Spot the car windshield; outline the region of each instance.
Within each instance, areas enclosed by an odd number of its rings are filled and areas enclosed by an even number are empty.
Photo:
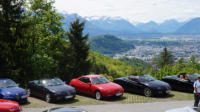
[[[43,80],[42,83],[44,86],[50,86],[63,85],[65,83],[63,81],[57,78],[53,79],[51,79]]]
[[[6,88],[13,87],[17,87],[18,85],[13,81],[9,79],[10,80],[0,80],[0,88]]]
[[[92,78],[92,82],[95,86],[95,84],[102,84],[111,82],[104,77],[98,77],[96,78]]]
[[[148,75],[140,75],[139,78],[140,81],[145,82],[154,81],[155,80],[152,76]]]

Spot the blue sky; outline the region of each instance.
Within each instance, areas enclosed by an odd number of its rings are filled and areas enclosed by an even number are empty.
[[[56,9],[60,12],[75,13],[79,14],[80,16],[87,17],[93,16],[98,17],[104,16],[115,17],[119,17],[127,19],[133,22],[145,22],[152,21],[161,22],[165,20],[172,19],[176,19],[180,21],[182,21],[190,19],[196,17],[200,17],[200,0],[55,0],[55,5]]]

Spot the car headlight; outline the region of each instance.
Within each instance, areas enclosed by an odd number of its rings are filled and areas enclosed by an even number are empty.
[[[51,92],[56,93],[56,91],[55,90],[51,90]]]
[[[11,96],[8,94],[4,94],[3,97],[6,98],[7,98]]]
[[[10,108],[9,111],[12,112],[16,109],[14,108]]]

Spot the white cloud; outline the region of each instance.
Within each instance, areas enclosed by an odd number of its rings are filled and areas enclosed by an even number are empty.
[[[112,17],[119,16],[123,18],[126,18],[132,21],[146,22],[149,21],[153,20],[154,21],[161,22],[167,19],[171,19],[186,20],[195,17],[199,17],[200,15],[200,8],[199,3],[200,5],[200,0],[56,0],[55,6],[58,11],[65,11],[71,13],[76,13],[82,16],[108,16]]]

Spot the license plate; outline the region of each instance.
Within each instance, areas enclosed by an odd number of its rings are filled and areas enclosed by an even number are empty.
[[[65,96],[65,99],[68,99],[74,97],[72,96]]]
[[[171,90],[167,90],[166,93],[169,93],[170,91]]]
[[[23,99],[28,97],[28,95],[23,95],[21,98]]]
[[[122,94],[123,93],[120,93],[116,94],[116,96],[121,96]]]

